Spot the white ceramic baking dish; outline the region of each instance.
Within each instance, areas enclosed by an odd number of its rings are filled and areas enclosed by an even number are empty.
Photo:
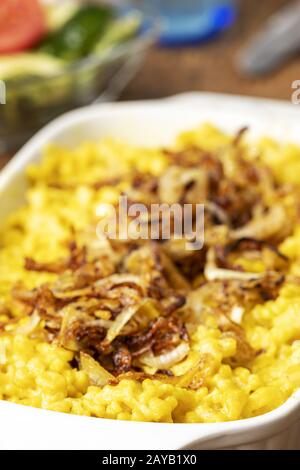
[[[250,126],[252,136],[266,134],[282,140],[292,140],[300,143],[300,107],[285,103],[256,99],[210,94],[193,93],[158,101],[131,103],[105,104],[81,109],[62,116],[46,127],[28,142],[0,174],[0,220],[24,201],[25,180],[24,169],[28,163],[39,159],[44,145],[49,142],[58,142],[72,147],[83,140],[98,139],[103,136],[111,136],[124,139],[133,143],[151,146],[166,145],[181,131],[198,125],[204,121],[209,121],[229,131],[235,131],[245,125]],[[158,449],[300,449],[300,390],[281,407],[265,415],[240,421],[212,424],[166,424],[123,422],[63,414],[0,401],[0,449]]]

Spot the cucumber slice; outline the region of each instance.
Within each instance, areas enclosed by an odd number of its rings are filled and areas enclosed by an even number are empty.
[[[96,43],[104,33],[109,24],[113,19],[114,15],[114,11],[111,7],[105,6],[88,5],[80,8],[75,14],[62,28],[55,32],[45,39],[39,48],[40,51],[70,61],[76,60],[90,53]]]
[[[117,45],[130,39],[135,36],[141,26],[142,22],[142,16],[137,10],[125,16],[114,21],[107,29],[103,36],[97,43],[93,50],[94,53],[99,54],[109,51],[113,47]]]
[[[44,54],[30,53],[22,53],[6,56],[2,56],[0,59],[0,79],[7,80],[19,78],[27,76],[49,76],[61,72],[65,64],[60,60]]]
[[[51,32],[55,31],[62,27],[66,22],[70,20],[73,15],[78,11],[80,7],[77,1],[71,0],[61,2],[61,0],[59,2],[55,1],[45,5],[45,9],[47,22],[48,27]]]

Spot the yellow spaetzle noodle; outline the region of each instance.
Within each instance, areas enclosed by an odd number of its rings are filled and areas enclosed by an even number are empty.
[[[201,386],[189,389],[155,379],[146,378],[140,382],[126,377],[118,383],[102,386],[92,385],[86,372],[73,367],[74,353],[54,343],[50,344],[37,334],[29,335],[21,331],[28,319],[21,318],[20,304],[11,296],[11,290],[20,280],[29,290],[56,279],[56,273],[25,270],[24,258],[33,258],[38,262],[53,262],[66,255],[65,241],[75,235],[79,239],[82,232],[101,212],[103,203],[114,203],[127,185],[118,179],[136,169],[157,176],[167,167],[166,155],[160,150],[139,149],[113,140],[105,140],[100,142],[83,144],[74,150],[51,146],[46,150],[41,164],[29,166],[27,172],[30,184],[27,194],[27,203],[6,220],[0,232],[0,399],[31,406],[74,414],[114,419],[159,422],[207,423],[242,419],[268,412],[281,405],[300,385],[300,285],[285,282],[277,298],[255,305],[244,314],[242,323],[249,344],[258,352],[250,367],[231,364],[229,360],[237,351],[236,338],[224,334],[210,316],[191,333],[189,353],[186,358],[171,368],[175,377],[183,376],[204,357]],[[300,184],[300,148],[290,145],[283,146],[266,138],[253,145],[281,183]],[[208,151],[216,151],[227,146],[231,138],[208,124],[199,129],[181,134],[176,145],[177,150],[188,145],[196,145]],[[300,275],[300,226],[296,226],[292,234],[282,242],[280,248],[283,254],[292,260],[291,274]],[[248,270],[263,271],[261,261],[242,260],[238,262]],[[110,180],[117,181],[111,185],[100,182]]]

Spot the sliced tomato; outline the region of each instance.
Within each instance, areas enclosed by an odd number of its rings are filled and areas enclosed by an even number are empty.
[[[42,7],[38,0],[0,0],[0,54],[19,52],[30,48],[36,45],[46,33],[46,20],[43,8]]]

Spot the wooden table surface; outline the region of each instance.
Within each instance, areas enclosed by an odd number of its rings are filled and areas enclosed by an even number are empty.
[[[234,59],[238,50],[259,27],[269,15],[282,5],[287,4],[289,0],[240,0],[240,8],[239,19],[233,28],[221,37],[200,46],[181,48],[154,48],[150,51],[142,68],[138,74],[121,96],[121,100],[132,100],[158,98],[186,91],[209,91],[285,99],[290,99],[291,93],[291,83],[295,80],[300,79],[300,56],[288,61],[281,69],[265,77],[252,79],[241,76],[234,67]],[[0,168],[10,159],[8,155],[0,155]]]

